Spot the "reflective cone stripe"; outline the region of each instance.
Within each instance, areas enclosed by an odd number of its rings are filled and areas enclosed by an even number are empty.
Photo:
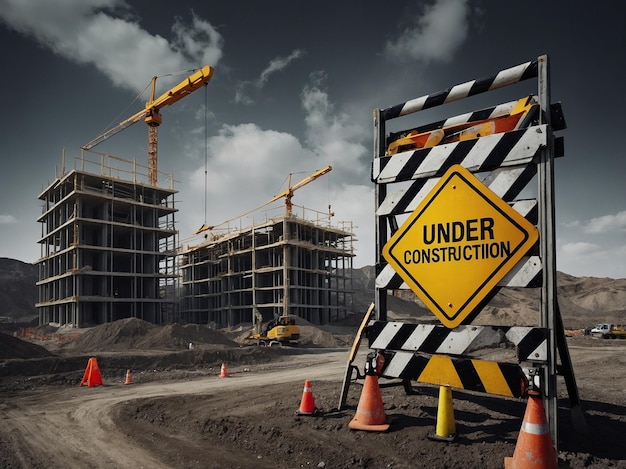
[[[309,380],[306,380],[305,383],[299,409],[296,413],[299,415],[312,415],[316,414],[318,410],[315,406],[314,396],[313,396],[311,384]]]
[[[390,426],[385,415],[382,398],[378,382],[378,377],[374,375],[366,375],[365,380],[355,416],[348,425],[350,429],[356,430],[384,432],[388,430]]]
[[[529,391],[529,396],[526,410],[513,457],[505,457],[505,469],[557,469],[558,465],[557,456],[551,439],[549,427],[546,419],[541,396],[536,391]]]
[[[546,424],[538,424],[523,422],[522,425],[521,430],[529,434],[536,435],[542,435],[549,434],[549,426]]]

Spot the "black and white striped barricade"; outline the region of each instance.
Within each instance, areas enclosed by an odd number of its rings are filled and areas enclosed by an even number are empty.
[[[538,76],[538,60],[534,60],[500,71],[495,75],[466,82],[435,93],[416,98],[394,106],[382,110],[381,116],[384,120],[388,120],[445,104],[479,94],[508,86]]]
[[[366,332],[370,348],[383,354],[385,361],[380,377],[390,379],[401,379],[407,394],[412,392],[412,381],[424,384],[445,385],[464,390],[516,398],[523,396],[530,384],[537,385],[535,378],[540,375],[537,369],[546,365],[547,357],[548,328],[513,326],[480,326],[464,325],[451,329],[438,325],[412,324],[400,322],[370,321]],[[506,348],[510,349],[511,360],[504,362],[491,361],[479,358],[471,358],[472,353],[488,354],[492,351],[499,352]]]
[[[557,429],[556,374],[560,370],[565,378],[573,413],[580,411],[580,403],[556,298],[555,223],[553,160],[564,155],[563,137],[554,136],[554,132],[566,128],[560,104],[551,104],[549,62],[546,54],[534,60],[500,71],[494,75],[463,83],[386,108],[374,110],[374,155],[371,178],[375,185],[376,235],[376,277],[375,300],[378,324],[374,321],[368,329],[370,348],[380,350],[386,358],[383,376],[402,379],[406,389],[411,381],[435,384],[448,384],[464,389],[508,396],[520,396],[528,379],[540,386],[548,398],[546,410],[553,440],[558,441]],[[407,275],[414,282],[417,269],[398,275],[383,254],[389,239],[399,232],[406,234],[400,223],[430,201],[443,176],[456,164],[476,175],[490,191],[538,228],[539,238],[535,246],[524,246],[525,253],[488,290],[480,291],[484,296],[483,307],[502,287],[541,288],[541,294],[537,303],[542,327],[522,328],[513,324],[509,327],[471,325],[471,320],[479,312],[480,306],[454,327],[417,325],[387,322],[387,295],[389,290],[409,289]],[[512,130],[466,139],[438,137],[443,129],[464,128],[513,112],[516,103],[505,103],[386,135],[388,121],[535,78],[538,92],[530,96],[539,103],[533,118],[524,119]],[[520,353],[512,363],[489,362],[481,355],[465,355],[478,343],[495,332],[502,335],[504,343],[510,343]],[[537,199],[524,200],[525,191],[533,179],[537,180]],[[556,357],[557,347],[562,361],[557,371]],[[425,139],[421,149],[417,143],[420,135]],[[538,351],[526,354],[527,346]]]

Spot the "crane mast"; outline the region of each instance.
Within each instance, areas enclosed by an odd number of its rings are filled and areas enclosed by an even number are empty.
[[[151,185],[156,186],[158,182],[158,127],[162,122],[162,117],[159,109],[174,103],[207,84],[210,80],[214,71],[212,67],[206,65],[160,96],[155,98],[156,83],[157,77],[152,78],[152,86],[150,99],[143,110],[124,120],[117,125],[98,136],[82,147],[83,150],[89,150],[103,141],[120,132],[126,128],[142,120],[148,125],[148,178]]]

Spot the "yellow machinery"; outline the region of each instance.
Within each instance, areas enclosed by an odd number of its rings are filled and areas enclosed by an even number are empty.
[[[151,186],[157,186],[158,162],[158,127],[162,122],[160,109],[174,103],[207,84],[213,75],[213,68],[205,64],[205,66],[189,76],[178,84],[155,99],[155,92],[157,76],[153,77],[150,101],[146,102],[145,109],[128,118],[109,130],[98,136],[82,147],[83,150],[89,150],[103,141],[123,130],[131,125],[143,120],[148,124],[148,176]]]
[[[268,322],[264,329],[262,327],[262,316],[255,307],[255,321],[254,332],[246,340],[261,346],[284,345],[297,345],[300,337],[300,328],[296,325],[295,317],[287,315],[280,316],[275,319]]]
[[[332,170],[332,166],[329,165],[315,172],[306,178],[291,186],[291,173],[289,176],[288,189],[279,194],[275,196],[264,205],[267,205],[276,201],[285,196],[285,200],[286,214],[290,217],[292,213],[292,209],[293,205],[291,201],[294,191],[307,184],[313,181]]]

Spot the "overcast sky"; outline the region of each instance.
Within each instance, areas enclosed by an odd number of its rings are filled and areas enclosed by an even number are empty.
[[[35,263],[40,255],[39,194],[61,170],[64,151],[66,171],[73,168],[81,146],[117,122],[141,110],[147,94],[135,100],[153,76],[159,76],[157,94],[187,76],[191,70],[209,63],[216,71],[207,87],[162,110],[163,124],[159,129],[159,169],[176,177],[179,237],[184,240],[205,222],[215,224],[251,210],[285,189],[289,173],[294,183],[330,163],[334,170],[295,192],[294,204],[325,212],[332,206],[334,224],[351,221],[357,237],[355,267],[374,264],[374,197],[370,174],[373,150],[372,111],[485,76],[548,54],[551,62],[552,100],[562,102],[568,129],[559,134],[565,137],[565,157],[556,161],[557,269],[572,275],[626,278],[626,161],[622,136],[625,127],[623,83],[626,3],[618,0],[593,2],[565,1],[504,2],[451,0],[378,2],[370,0],[317,1],[313,2],[243,0],[238,2],[83,0],[0,0],[0,39],[2,46],[0,137],[0,256]],[[536,93],[536,81],[530,80],[506,90],[486,94],[396,120],[400,130]],[[96,150],[146,164],[147,127],[140,122],[97,146]],[[250,217],[265,217],[260,211]]]

